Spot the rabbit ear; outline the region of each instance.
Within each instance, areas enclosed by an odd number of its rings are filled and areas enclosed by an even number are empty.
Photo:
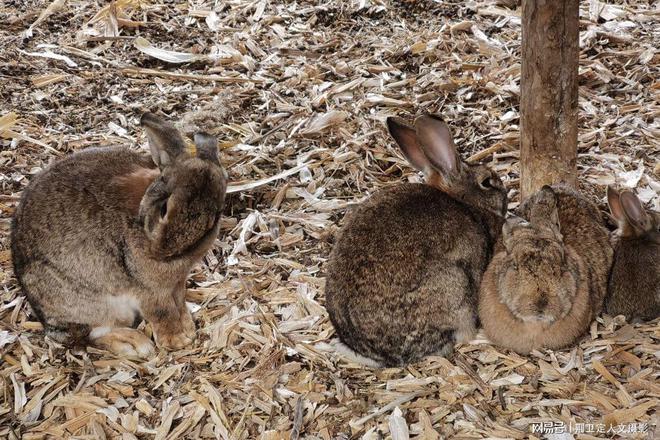
[[[619,198],[625,217],[635,230],[642,232],[649,231],[652,227],[652,222],[650,217],[644,209],[640,201],[634,193],[626,190],[621,193]]]
[[[626,222],[625,214],[624,214],[620,199],[620,194],[613,186],[608,186],[607,191],[607,198],[610,211],[612,215],[619,225],[622,223]]]
[[[390,134],[394,139],[398,145],[401,151],[410,164],[419,171],[421,171],[426,175],[430,172],[431,166],[429,161],[422,150],[415,131],[412,127],[408,126],[402,119],[395,117],[388,117],[386,121],[387,127]]]
[[[217,139],[209,134],[203,132],[199,132],[194,135],[194,140],[196,151],[196,155],[200,158],[214,163],[219,165],[218,152]]]
[[[154,163],[160,168],[171,165],[180,154],[185,151],[185,142],[176,128],[168,122],[162,120],[152,113],[146,113],[142,115],[140,122],[141,126],[145,128],[149,142],[150,149]]]
[[[417,133],[417,137],[424,153],[431,165],[439,171],[445,176],[449,176],[457,174],[462,163],[457,153],[449,128],[439,117],[432,115],[419,116],[415,122],[415,128]]]
[[[523,218],[516,216],[512,216],[505,221],[502,227],[502,237],[503,243],[507,251],[510,252],[513,246],[513,232],[516,227],[520,225],[526,225],[527,223]]]
[[[545,184],[534,196],[534,203],[532,206],[530,214],[530,220],[532,223],[550,227],[558,235],[560,231],[560,224],[557,206],[557,198],[553,189],[549,186]]]

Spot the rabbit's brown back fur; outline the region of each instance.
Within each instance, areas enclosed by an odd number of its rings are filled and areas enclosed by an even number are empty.
[[[411,164],[425,173],[428,184],[403,184],[380,190],[347,215],[345,223],[330,256],[326,281],[326,307],[340,340],[363,363],[388,366],[400,365],[415,361],[432,354],[448,355],[455,342],[466,342],[474,336],[477,322],[477,290],[500,230],[506,205],[506,192],[498,176],[485,166],[464,164],[457,155],[446,126],[435,117],[420,117],[416,122],[416,130],[396,120],[388,120],[388,127]]]
[[[141,314],[151,321],[165,346],[170,345],[168,340],[184,331],[181,327],[184,320],[188,335],[195,329],[182,297],[185,280],[191,267],[209,248],[217,235],[220,210],[223,204],[226,184],[222,169],[197,158],[178,159],[161,173],[149,156],[123,148],[91,148],[74,154],[52,165],[34,178],[25,190],[13,221],[11,240],[14,270],[33,309],[51,336],[68,344],[84,343],[91,329],[98,327],[131,327]],[[149,237],[151,227],[144,220],[160,210],[172,216],[159,231],[160,237]],[[163,205],[169,204],[170,209],[157,206],[156,197],[167,197]],[[173,180],[165,184],[168,175]]]
[[[622,240],[618,245],[615,252],[614,261],[609,281],[609,296],[606,302],[606,312],[612,316],[623,315],[629,320],[638,319],[647,321],[660,317],[660,244],[650,243],[642,239],[635,240]]]
[[[574,343],[588,328],[591,321],[600,313],[606,290],[606,282],[613,253],[608,241],[608,235],[597,208],[573,189],[563,186],[545,187],[522,204],[518,212],[532,223],[526,225],[520,218],[507,220],[503,240],[505,246],[495,255],[484,276],[480,292],[479,316],[489,338],[497,344],[525,353],[542,348],[562,348]]]

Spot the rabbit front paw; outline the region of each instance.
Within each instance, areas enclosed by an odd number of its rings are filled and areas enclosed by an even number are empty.
[[[156,341],[158,346],[170,351],[178,350],[190,345],[193,341],[193,338],[187,336],[184,332],[176,333],[161,332],[156,332]]]
[[[178,350],[190,346],[194,340],[195,334],[195,324],[188,310],[176,307],[173,303],[147,309],[149,311],[145,314],[153,329],[156,342],[158,346],[168,350]]]
[[[171,351],[181,349],[191,345],[194,339],[195,331],[194,323],[191,316],[188,321],[184,316],[174,324],[171,322],[152,323],[154,330],[156,342],[158,346]],[[192,326],[192,331],[190,331],[189,326]]]

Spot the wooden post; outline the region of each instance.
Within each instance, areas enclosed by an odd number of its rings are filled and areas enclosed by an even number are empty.
[[[578,76],[579,52],[579,0],[522,0],[522,62],[521,85],[521,195],[523,199],[540,189],[543,185],[563,182],[575,187],[577,178],[576,160],[577,156]]]

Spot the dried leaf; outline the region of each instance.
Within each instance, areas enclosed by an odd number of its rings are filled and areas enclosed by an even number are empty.
[[[142,37],[137,37],[134,41],[134,47],[145,54],[163,61],[176,64],[181,63],[189,63],[199,61],[203,61],[210,60],[208,56],[190,53],[179,52],[166,50],[155,47],[147,40]]]
[[[317,115],[308,123],[306,128],[299,132],[303,135],[314,135],[340,124],[349,116],[346,112],[338,111],[330,111],[326,113]]]

